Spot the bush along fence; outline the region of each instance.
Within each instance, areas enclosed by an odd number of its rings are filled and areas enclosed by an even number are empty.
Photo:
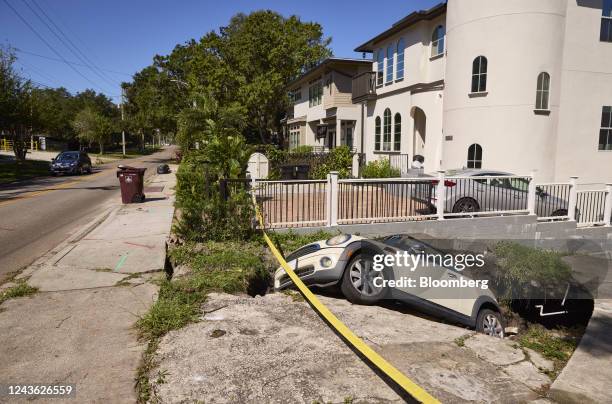
[[[576,221],[579,226],[611,225],[612,211],[612,185],[607,185],[604,190],[588,191],[577,191],[577,177],[572,177],[568,183],[535,183],[532,176],[480,176],[474,177],[446,176],[441,171],[434,177],[371,179],[341,179],[337,172],[330,172],[325,180],[301,180],[279,181],[242,179],[222,181],[222,194],[227,196],[239,189],[248,189],[254,193],[264,218],[266,227],[281,228],[393,222],[432,220],[443,220],[455,217],[501,216],[512,215],[536,215],[539,221]]]

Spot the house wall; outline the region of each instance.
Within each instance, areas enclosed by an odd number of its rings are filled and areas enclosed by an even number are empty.
[[[450,0],[447,9],[447,40],[448,52],[446,64],[443,125],[445,136],[452,136],[452,140],[443,141],[443,169],[466,167],[468,148],[473,143],[479,143],[483,149],[482,167],[524,174],[536,168],[538,180],[549,181],[554,178],[556,127],[559,111],[561,68],[565,30],[566,0],[515,0],[508,2],[484,0]],[[477,97],[470,95],[473,59],[481,55],[488,59],[487,93]],[[550,114],[535,113],[536,87],[538,74],[545,71],[551,75]]]
[[[445,17],[441,16],[430,21],[422,21],[411,27],[389,38],[374,44],[374,49],[386,51],[387,47],[392,44],[395,48],[394,59],[394,81],[377,87],[377,99],[369,102],[367,106],[367,119],[365,127],[365,134],[366,138],[365,147],[367,161],[377,160],[391,153],[380,151],[375,151],[375,120],[378,115],[383,120],[384,109],[389,108],[394,120],[396,112],[400,114],[402,119],[401,134],[401,148],[399,153],[414,155],[414,122],[411,116],[416,106],[424,111],[426,118],[426,140],[425,147],[422,153],[425,158],[425,166],[427,170],[438,170],[441,156],[440,144],[442,137],[442,91],[429,91],[412,94],[409,87],[443,80],[444,74],[445,57],[439,57],[431,58],[431,39],[434,29],[440,25],[445,25]],[[397,80],[396,72],[397,60],[397,44],[401,37],[405,40],[404,60],[404,79]],[[387,61],[385,57],[383,75],[386,81]],[[375,72],[377,68],[376,61],[373,66]],[[392,139],[394,129],[392,123]],[[376,60],[376,51],[373,56]]]
[[[599,42],[600,22],[602,11],[602,0],[572,0],[568,2],[562,69],[563,73],[561,87],[561,103],[557,139],[555,167],[555,180],[562,180],[572,175],[579,176],[579,182],[589,184],[608,182],[612,181],[612,151],[598,151],[598,144],[602,106],[612,106],[612,43]]]

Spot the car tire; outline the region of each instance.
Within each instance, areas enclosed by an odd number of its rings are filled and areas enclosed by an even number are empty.
[[[352,303],[366,305],[371,305],[380,301],[384,296],[387,289],[383,287],[377,288],[373,285],[373,275],[378,274],[382,275],[382,272],[377,272],[372,269],[373,262],[373,258],[372,254],[364,253],[358,253],[348,264],[344,272],[341,282],[341,290],[344,296]],[[365,277],[366,282],[363,281]]]
[[[479,212],[480,208],[478,202],[471,198],[460,198],[455,204],[452,209],[452,213],[466,213]]]
[[[478,314],[476,324],[476,331],[493,337],[500,338],[504,338],[504,327],[502,315],[497,311],[489,309],[481,309]]]
[[[551,215],[551,217],[563,216],[567,216],[568,215],[568,211],[565,209],[561,209],[554,211]]]

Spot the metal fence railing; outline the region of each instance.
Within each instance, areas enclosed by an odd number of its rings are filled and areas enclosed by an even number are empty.
[[[535,210],[539,220],[560,220],[568,218],[570,195],[572,188],[572,183],[541,183],[536,186]]]
[[[358,224],[448,219],[462,217],[521,215],[527,214],[536,216],[539,221],[565,220],[576,221],[579,226],[610,224],[612,215],[612,186],[607,186],[605,190],[589,191],[577,191],[576,177],[572,177],[568,183],[535,183],[532,176],[445,176],[440,172],[437,177],[426,176],[411,178],[367,179],[339,179],[337,173],[331,173],[326,180],[252,181],[250,185],[263,214],[266,226],[274,228],[284,227],[335,226],[341,224]],[[247,182],[239,184],[225,185],[228,189],[236,186],[249,187]]]
[[[400,174],[406,174],[410,168],[410,160],[408,154],[393,154],[388,156],[389,162],[391,167],[395,169],[399,170]]]
[[[590,225],[605,224],[605,207],[607,194],[606,190],[599,190],[595,191],[577,191],[576,206],[577,213],[576,216],[577,223],[580,225]]]
[[[469,177],[448,177],[444,180],[445,190],[443,207],[446,216],[487,215],[495,214],[528,213],[529,186],[532,178],[528,176],[473,176]]]
[[[431,203],[431,197],[435,186],[433,181],[420,178],[403,178],[399,179],[357,180],[338,180],[338,224],[345,224],[414,220],[422,220],[435,217]]]
[[[327,221],[327,180],[296,180],[294,181],[255,181],[253,190],[265,221],[266,226],[274,228],[281,227],[292,227],[325,225]]]

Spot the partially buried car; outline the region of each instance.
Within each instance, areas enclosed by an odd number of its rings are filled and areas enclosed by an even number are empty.
[[[325,287],[339,284],[342,293],[349,301],[359,304],[374,304],[386,299],[399,300],[417,307],[420,311],[466,325],[491,336],[503,338],[504,334],[503,318],[495,295],[481,281],[469,278],[456,266],[439,263],[426,264],[422,261],[408,268],[384,257],[400,258],[423,256],[443,256],[447,255],[424,242],[407,235],[394,235],[373,240],[354,235],[343,234],[306,245],[286,256],[286,261],[304,283],[313,286]],[[274,286],[277,291],[293,286],[293,282],[281,266],[275,273]]]

